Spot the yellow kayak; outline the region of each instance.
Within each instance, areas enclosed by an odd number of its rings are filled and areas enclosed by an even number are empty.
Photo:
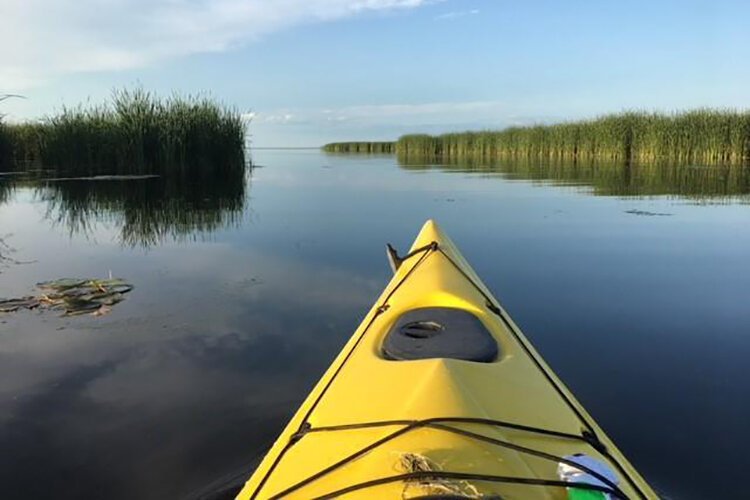
[[[435,499],[485,498],[520,499],[659,498],[547,365],[493,297],[444,232],[432,221],[426,222],[408,254],[400,258],[390,249],[395,275],[365,319],[318,382],[236,498],[241,499],[312,498]]]

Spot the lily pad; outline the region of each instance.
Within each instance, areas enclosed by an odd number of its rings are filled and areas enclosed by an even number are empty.
[[[74,299],[69,301],[65,301],[65,309],[64,316],[72,316],[90,313],[92,313],[101,307],[101,303],[85,301]]]
[[[132,285],[126,281],[120,278],[111,278],[109,279],[97,279],[89,280],[89,284],[93,286],[108,287],[108,288],[116,286],[126,286],[132,288]]]
[[[38,296],[31,296],[14,299],[0,300],[0,312],[14,312],[21,308],[30,309],[41,306],[48,309],[62,309],[65,316],[73,316],[85,314],[100,316],[109,313],[114,305],[124,300],[124,294],[133,290],[134,286],[121,278],[97,279],[87,279],[64,278],[60,279],[42,282],[36,285],[43,292]]]
[[[50,289],[60,291],[78,287],[84,285],[88,280],[75,279],[71,278],[62,278],[60,279],[37,283],[37,287],[41,289]]]
[[[40,301],[36,297],[30,296],[25,297],[12,299],[0,299],[0,312],[6,313],[11,312],[16,312],[19,308],[32,309],[37,307],[40,305]]]

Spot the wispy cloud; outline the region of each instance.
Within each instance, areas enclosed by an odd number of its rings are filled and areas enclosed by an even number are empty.
[[[457,11],[453,11],[444,13],[439,15],[434,18],[436,20],[451,20],[472,15],[475,15],[480,13],[479,9],[470,9],[472,10]]]
[[[511,117],[511,108],[507,103],[500,101],[458,101],[452,102],[407,103],[347,106],[336,108],[308,108],[272,110],[253,114],[252,125],[264,126],[268,124],[277,125],[318,125],[328,127],[363,128],[375,126],[391,126],[398,123],[408,124],[415,127],[441,125],[467,125],[481,123],[493,124]]]
[[[272,112],[257,112],[249,113],[242,116],[250,115],[251,123],[260,124],[292,124],[307,123],[308,119],[301,117],[297,114],[286,110],[277,110]]]
[[[82,72],[130,69],[189,54],[224,51],[276,31],[300,24],[330,21],[373,12],[411,9],[435,2],[428,0],[109,0],[79,0],[75,2],[60,2],[56,0],[3,0],[0,4],[0,80],[4,91],[24,89],[57,75]]]
[[[390,140],[406,133],[439,133],[462,130],[500,129],[508,126],[558,122],[566,117],[552,116],[544,106],[530,107],[511,101],[484,100],[480,101],[441,101],[417,103],[367,104],[352,106],[321,108],[289,108],[260,111],[253,115],[249,130],[255,146],[313,146],[335,141],[358,140]]]

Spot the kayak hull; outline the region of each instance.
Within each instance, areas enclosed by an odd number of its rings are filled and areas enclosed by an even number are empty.
[[[619,490],[627,498],[657,498],[652,490],[529,343],[443,231],[432,221],[428,221],[377,302],[287,425],[237,498],[415,498],[427,495],[448,494],[474,498],[497,495],[507,498],[567,498],[566,488],[552,484],[529,484],[514,482],[518,479],[558,481],[556,458],[585,453],[614,469]],[[470,313],[483,325],[497,344],[497,354],[493,360],[480,362],[442,357],[407,360],[390,360],[383,350],[384,340],[402,315],[421,308],[447,308]]]

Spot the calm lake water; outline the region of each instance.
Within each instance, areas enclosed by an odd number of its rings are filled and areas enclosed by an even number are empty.
[[[390,279],[383,246],[388,241],[405,251],[426,219],[436,218],[541,353],[644,476],[666,497],[691,499],[745,496],[748,488],[741,480],[750,468],[750,371],[750,171],[739,168],[524,165],[401,165],[392,157],[327,156],[314,150],[258,150],[252,156],[257,167],[243,180],[192,183],[184,179],[11,181],[12,176],[0,177],[0,254],[25,263],[0,262],[0,296],[11,297],[33,294],[35,282],[64,277],[122,277],[136,286],[106,317],[61,317],[53,311],[24,311],[0,316],[0,486],[3,498],[212,498],[241,484]]]

